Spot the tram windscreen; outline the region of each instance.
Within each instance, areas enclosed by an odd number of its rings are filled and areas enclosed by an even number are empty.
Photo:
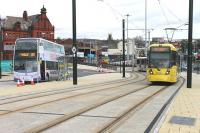
[[[151,52],[149,56],[149,67],[154,68],[168,68],[170,67],[171,53],[167,52]]]

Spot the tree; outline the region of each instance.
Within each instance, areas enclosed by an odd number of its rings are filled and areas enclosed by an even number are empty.
[[[197,53],[200,53],[200,39],[197,39],[196,41],[196,45]]]
[[[139,36],[138,35],[135,39],[135,43],[136,47],[141,48],[145,47],[145,45],[143,37]]]
[[[187,49],[188,41],[187,39],[182,39],[184,40],[181,40],[180,44],[181,42],[181,52],[185,54],[187,53]]]

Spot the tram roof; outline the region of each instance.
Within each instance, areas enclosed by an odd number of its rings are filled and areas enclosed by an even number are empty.
[[[150,48],[151,47],[170,47],[172,49],[170,50],[177,51],[176,47],[172,44],[168,43],[163,43],[165,44],[152,44],[148,47]]]

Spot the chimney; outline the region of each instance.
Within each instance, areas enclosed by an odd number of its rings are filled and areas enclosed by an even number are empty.
[[[23,18],[26,22],[28,19],[27,11],[24,11],[23,14]]]

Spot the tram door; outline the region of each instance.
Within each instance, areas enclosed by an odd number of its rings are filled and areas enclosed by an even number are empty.
[[[40,70],[41,76],[41,80],[45,80],[45,61],[41,61],[43,62],[40,64]]]

